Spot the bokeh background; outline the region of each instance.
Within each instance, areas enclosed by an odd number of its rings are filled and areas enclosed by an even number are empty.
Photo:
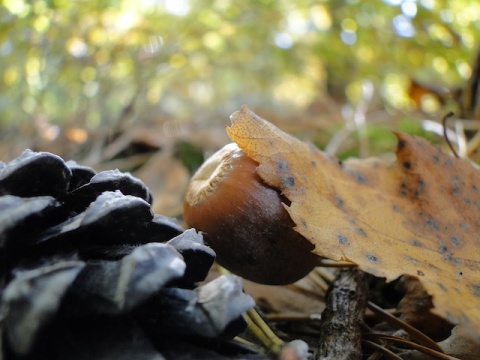
[[[339,157],[384,155],[396,146],[392,130],[420,134],[443,146],[445,142],[438,126],[447,112],[452,111],[465,127],[475,129],[477,119],[477,54],[480,35],[480,2],[467,0],[442,1],[436,0],[345,0],[341,1],[233,0],[4,0],[0,10],[0,160],[7,161],[19,155],[25,148],[52,152],[99,170],[115,168],[132,172],[146,182],[154,193],[156,212],[180,217],[183,193],[191,173],[210,154],[229,140],[224,131],[231,114],[244,104],[281,128]]]

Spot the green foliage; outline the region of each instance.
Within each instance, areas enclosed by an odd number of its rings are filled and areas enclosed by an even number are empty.
[[[422,128],[421,123],[417,120],[406,117],[400,120],[397,126],[398,126],[398,131],[400,132],[412,134],[432,140],[436,137],[430,132],[426,131]]]
[[[174,157],[180,160],[184,166],[188,169],[188,170],[192,175],[201,165],[205,159],[203,155],[202,149],[190,143],[183,141],[181,141],[176,144],[174,153]]]
[[[45,118],[49,123],[71,123],[92,129],[100,125],[113,127],[122,121],[152,121],[165,115],[183,121],[206,118],[223,120],[243,102],[253,108],[274,109],[305,109],[320,96],[327,93],[336,99],[354,104],[360,101],[359,87],[366,78],[373,83],[381,98],[389,107],[406,109],[411,105],[405,94],[411,76],[425,82],[450,87],[462,84],[471,74],[471,63],[480,35],[480,4],[469,0],[444,1],[424,0],[348,1],[226,0],[120,0],[84,1],[46,0],[5,0],[0,12],[0,122],[22,127]]]

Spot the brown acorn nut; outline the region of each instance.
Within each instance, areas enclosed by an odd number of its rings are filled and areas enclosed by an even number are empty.
[[[275,189],[264,183],[256,172],[258,163],[247,156],[234,142],[222,148],[208,159],[199,169],[192,178],[187,191],[184,203],[184,218],[187,225],[205,233],[207,242],[216,251],[218,263],[234,273],[255,282],[272,285],[289,284],[303,277],[315,267],[319,258],[311,252],[314,246],[293,229],[294,223],[281,203],[289,204],[288,200]]]

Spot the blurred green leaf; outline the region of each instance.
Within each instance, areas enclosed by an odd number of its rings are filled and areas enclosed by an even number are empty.
[[[152,121],[164,116],[190,122],[200,117],[223,123],[229,114],[245,102],[252,108],[283,112],[286,108],[305,112],[320,98],[329,96],[341,103],[362,101],[356,86],[368,78],[375,88],[378,100],[387,108],[404,111],[413,108],[407,95],[409,81],[412,77],[424,83],[453,89],[463,84],[472,73],[472,62],[480,36],[480,3],[464,0],[437,2],[429,0],[369,1],[292,1],[162,0],[121,1],[7,0],[0,10],[0,121],[3,125],[30,126],[33,136],[39,131],[33,121],[39,117],[52,124],[74,123],[91,130],[99,127],[114,128],[122,122]],[[131,105],[134,110],[125,115],[124,109]]]

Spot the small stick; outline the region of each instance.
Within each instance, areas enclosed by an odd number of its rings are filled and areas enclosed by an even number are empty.
[[[452,112],[447,113],[442,120],[443,132],[444,137],[448,145],[456,158],[459,158],[459,156],[450,141],[450,140],[447,135],[447,129],[446,124],[447,120],[453,116],[455,114]]]
[[[368,289],[365,273],[354,269],[347,269],[341,271],[338,276],[331,285],[327,297],[326,307],[322,315],[322,319],[320,327],[320,339],[319,344],[316,350],[315,359],[336,359],[340,360],[345,359],[353,360],[362,358],[361,342],[361,326],[363,321],[367,300],[367,295]]]
[[[368,302],[367,305],[369,309],[388,323],[406,331],[412,339],[419,344],[437,351],[443,353],[443,349],[439,345],[426,335],[417,329],[381,308],[372,302]]]
[[[319,314],[297,313],[280,313],[276,314],[270,314],[265,316],[265,318],[269,321],[273,322],[288,321],[292,322],[295,321],[317,321],[321,320],[321,315]]]
[[[429,347],[427,347],[405,339],[389,335],[383,334],[371,333],[373,334],[366,334],[365,337],[366,339],[373,340],[379,339],[398,343],[412,348],[418,351],[420,351],[437,359],[442,360],[461,360],[457,358],[447,355],[443,351],[439,352]]]
[[[366,340],[362,340],[363,344],[380,352],[388,359],[391,360],[402,360],[402,358],[383,346],[372,341]]]

